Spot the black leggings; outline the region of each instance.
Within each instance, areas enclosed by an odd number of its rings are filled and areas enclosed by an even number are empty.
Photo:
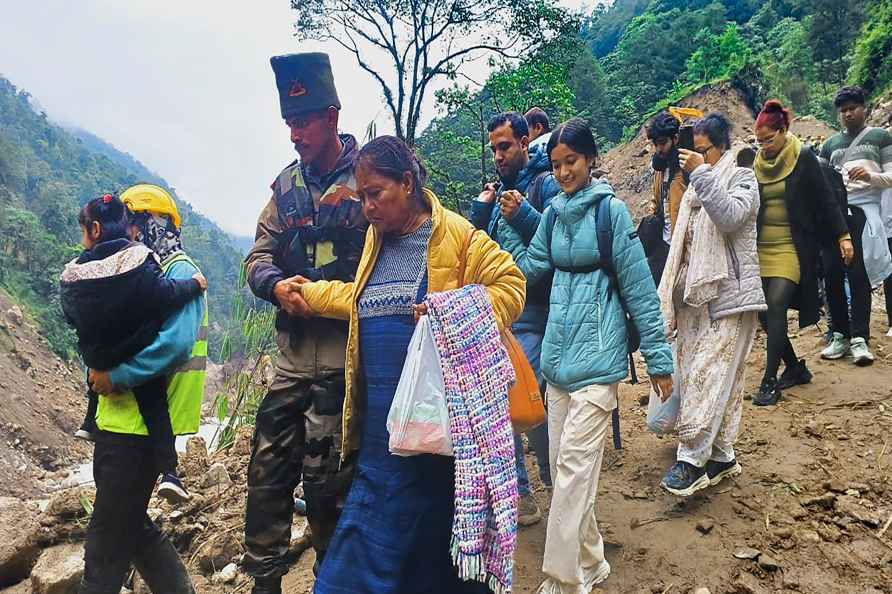
[[[885,298],[888,322],[890,327],[892,327],[892,275],[885,280],[884,285]],[[892,252],[892,238],[888,239],[890,252]]]
[[[793,301],[798,285],[789,279],[774,277],[767,278],[763,277],[762,281],[768,307],[767,311],[760,314],[760,320],[763,328],[767,334],[767,357],[765,373],[762,380],[775,379],[782,359],[787,367],[795,366],[799,361],[788,336],[787,312]]]

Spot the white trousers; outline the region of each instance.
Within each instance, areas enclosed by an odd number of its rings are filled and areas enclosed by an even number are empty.
[[[545,591],[557,594],[589,594],[586,585],[604,560],[603,540],[597,526],[596,515],[597,492],[606,435],[611,425],[611,412],[617,405],[617,385],[593,385],[572,393],[549,384],[547,390],[549,440],[553,494],[548,520],[545,550],[542,570],[547,577]]]

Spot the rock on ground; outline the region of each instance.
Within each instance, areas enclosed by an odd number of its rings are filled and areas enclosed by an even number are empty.
[[[12,585],[26,578],[37,560],[40,552],[38,541],[40,529],[37,510],[14,498],[8,498],[2,497],[0,501],[0,587]]]
[[[41,556],[31,574],[32,594],[76,594],[84,569],[84,549],[82,544],[67,544],[47,549]]]

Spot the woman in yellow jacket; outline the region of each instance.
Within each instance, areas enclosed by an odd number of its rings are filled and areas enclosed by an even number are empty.
[[[384,136],[371,141],[357,155],[356,185],[370,228],[354,283],[324,281],[292,285],[304,298],[312,315],[349,320],[342,458],[359,449],[357,472],[333,539],[315,585],[315,594],[354,593],[397,594],[473,594],[490,591],[480,583],[459,581],[450,558],[450,540],[454,501],[454,471],[452,458],[432,455],[401,457],[390,454],[385,424],[421,303],[427,293],[459,289],[459,263],[466,261],[466,282],[486,287],[500,328],[509,327],[523,310],[526,281],[510,255],[459,215],[445,209],[433,193],[423,187],[427,173],[410,149],[399,138]],[[472,233],[467,254],[460,253]]]

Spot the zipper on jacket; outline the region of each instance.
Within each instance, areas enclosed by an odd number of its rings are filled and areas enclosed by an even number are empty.
[[[596,292],[596,319],[598,326],[598,342],[599,340],[598,349],[599,353],[604,347],[603,334],[603,317],[602,302],[599,295]]]
[[[732,261],[732,265],[734,269],[735,276],[738,282],[738,285],[740,285],[740,266],[738,257],[734,248],[733,243],[729,242],[728,246]]]

